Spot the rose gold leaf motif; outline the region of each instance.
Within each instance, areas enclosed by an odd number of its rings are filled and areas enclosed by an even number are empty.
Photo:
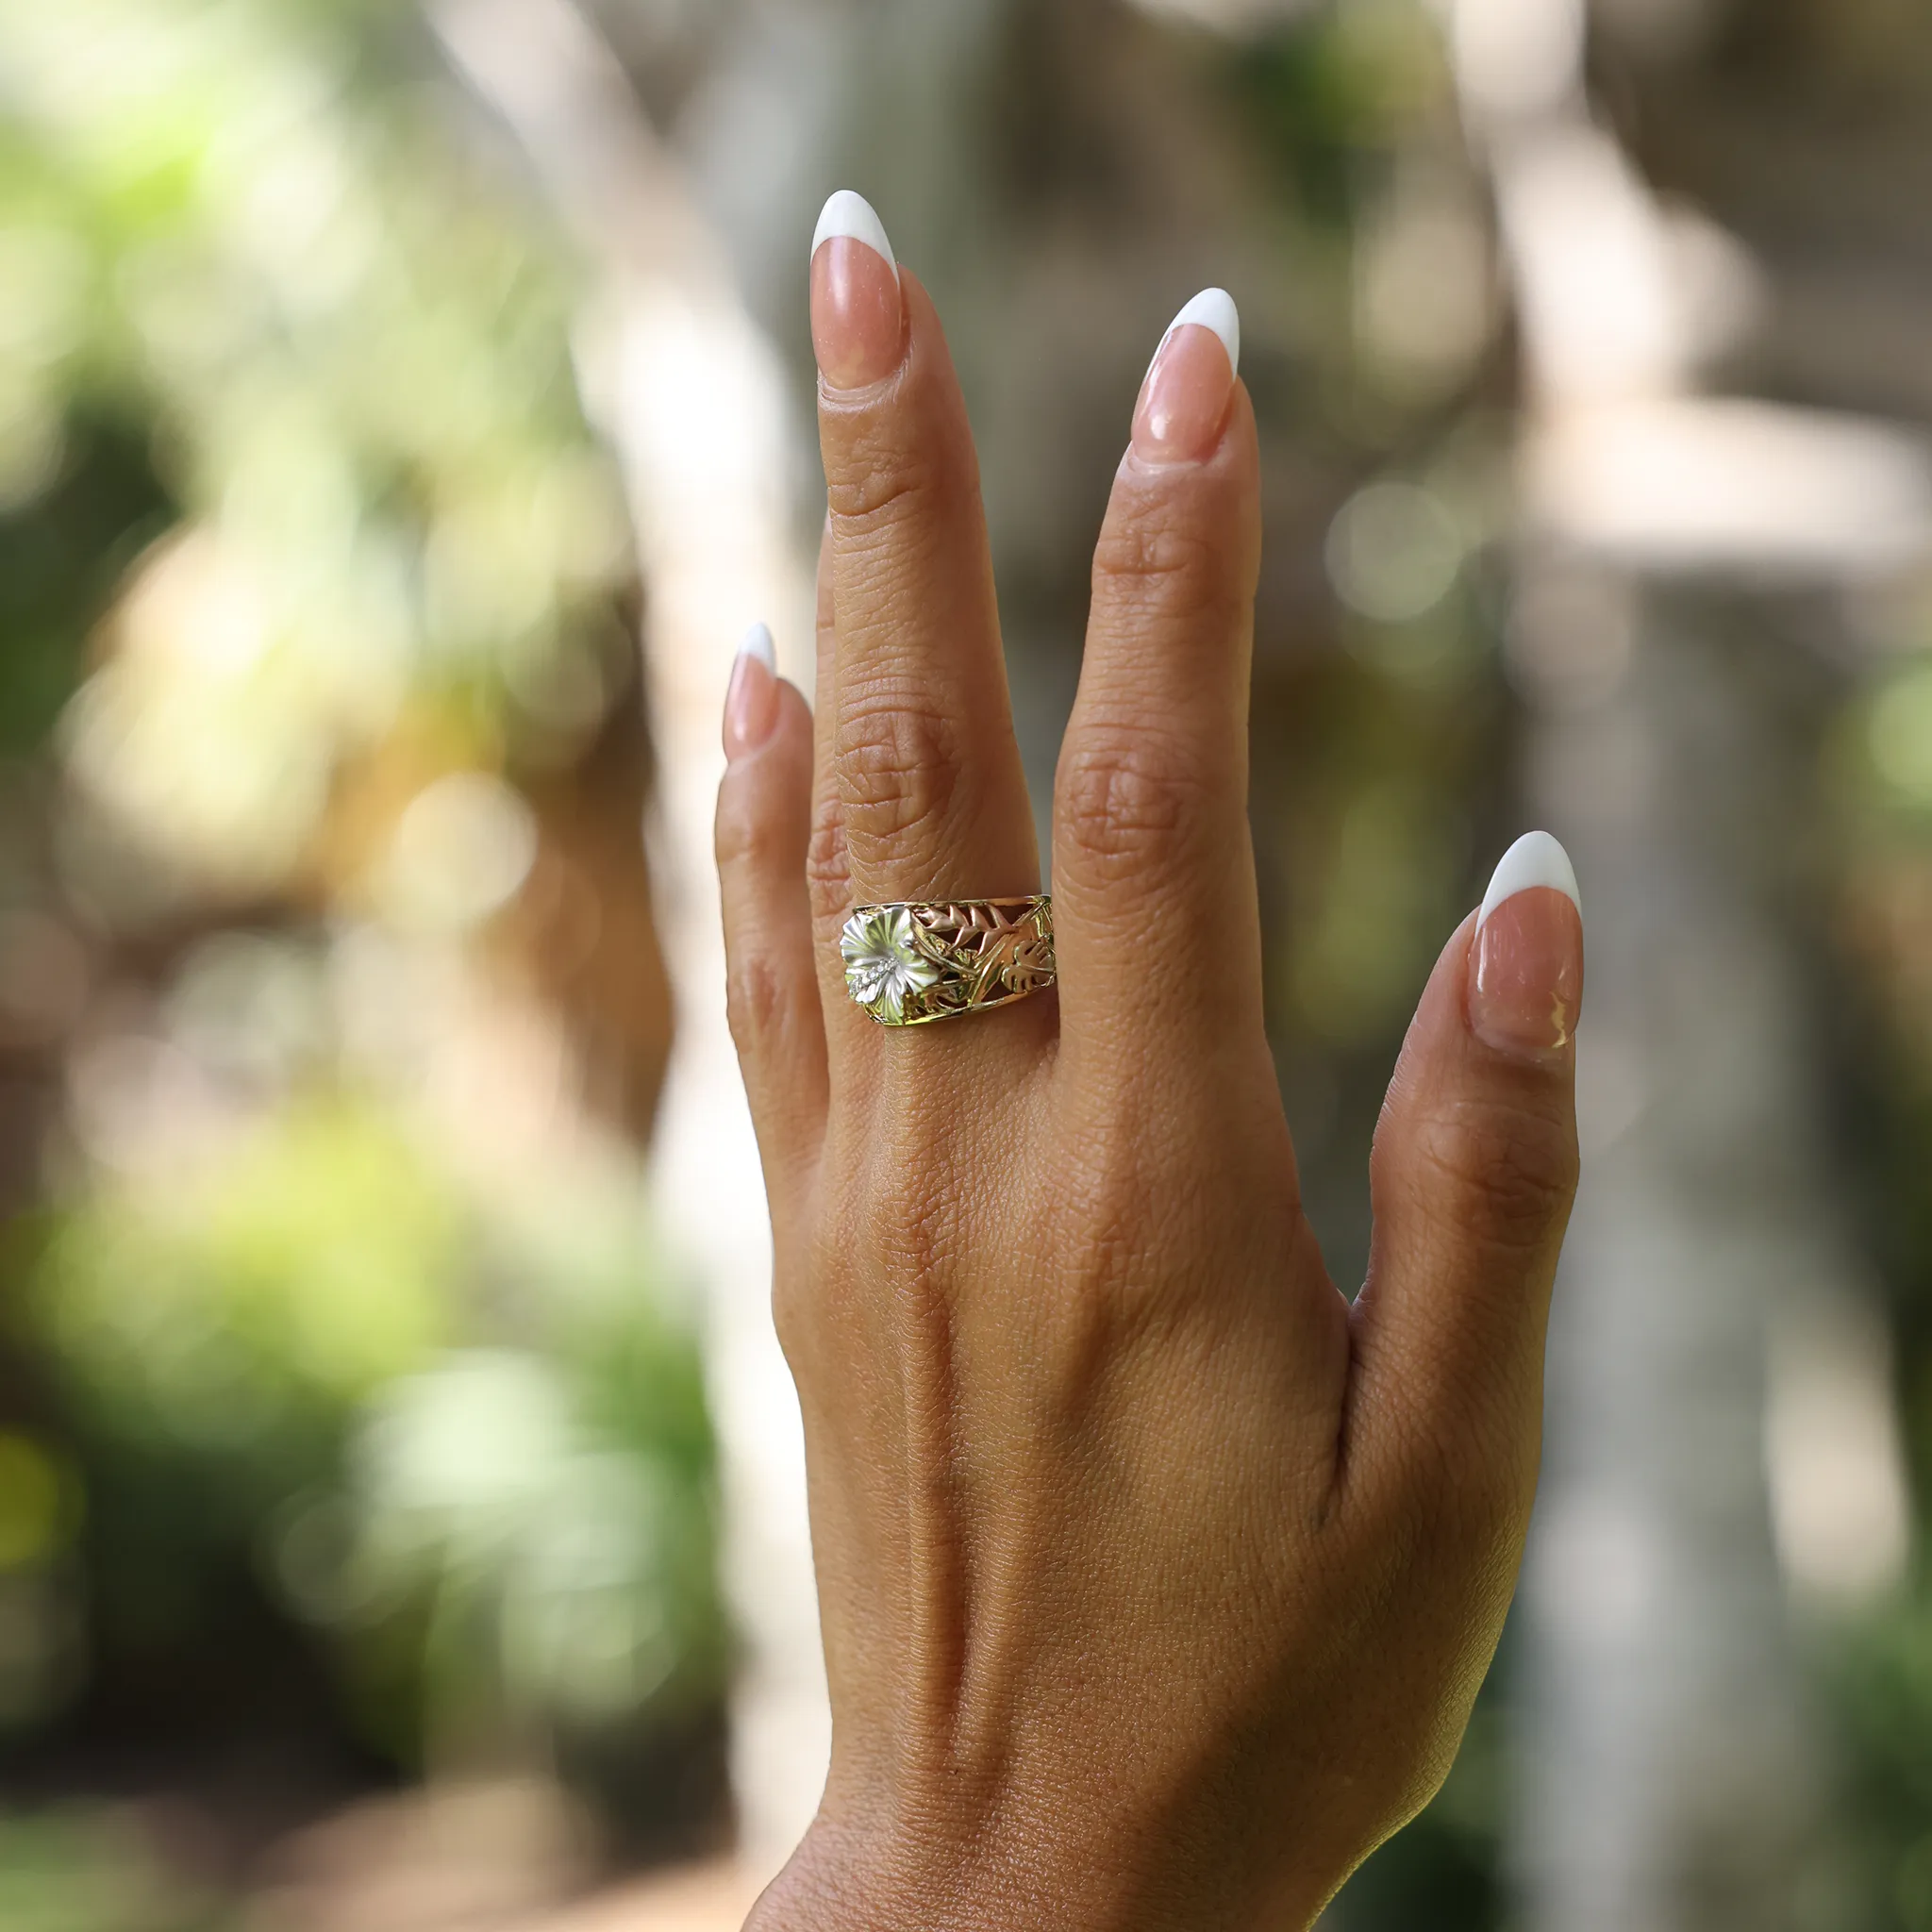
[[[924,1024],[1008,1003],[1052,985],[1056,973],[1050,899],[1042,895],[1020,899],[895,904],[857,908],[845,924],[841,942],[850,996],[882,1024],[899,1026]]]

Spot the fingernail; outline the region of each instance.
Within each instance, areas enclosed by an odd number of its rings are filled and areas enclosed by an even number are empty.
[[[1583,935],[1579,896],[1574,870],[1563,846],[1548,833],[1536,830],[1516,841],[1499,863],[1484,899],[1471,958],[1468,1004],[1472,1028],[1488,1045],[1510,1057],[1543,1064],[1558,1063],[1571,1051],[1583,987]]]
[[[813,240],[810,271],[810,313],[815,353],[824,382],[833,390],[863,389],[891,374],[901,361],[903,325],[900,289],[894,255],[878,216],[868,202],[853,191],[836,192],[824,207]]]
[[[1220,442],[1240,363],[1240,321],[1235,303],[1225,291],[1212,288],[1196,296],[1180,311],[1159,345],[1143,383],[1134,418],[1133,445],[1137,454],[1151,461],[1203,460]]]
[[[778,718],[779,689],[775,670],[775,648],[770,628],[759,623],[746,635],[735,660],[725,701],[723,736],[727,763],[761,747],[771,737]]]

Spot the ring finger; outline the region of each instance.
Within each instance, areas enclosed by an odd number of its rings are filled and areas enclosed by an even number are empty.
[[[821,372],[820,427],[829,510],[827,542],[836,661],[820,756],[829,763],[820,810],[839,813],[851,903],[1018,896],[1039,891],[1039,859],[1008,693],[976,458],[957,378],[933,305],[916,280],[897,268],[878,218],[858,195],[841,192],[826,204],[810,265],[812,332]],[[832,948],[850,906],[822,884],[816,908],[821,952]]]

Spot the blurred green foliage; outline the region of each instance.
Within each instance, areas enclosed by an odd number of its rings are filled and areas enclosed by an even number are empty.
[[[450,741],[489,761],[510,737],[534,755],[565,753],[597,725],[608,690],[612,591],[628,577],[624,519],[608,464],[584,432],[568,354],[574,288],[562,256],[476,158],[451,142],[418,48],[392,28],[387,69],[355,13],[251,0],[79,0],[70,8],[8,9],[0,23],[0,59],[13,77],[0,144],[0,542],[27,563],[4,592],[12,618],[4,730],[27,745],[68,693],[86,626],[140,544],[175,517],[201,534],[173,597],[132,607],[137,652],[108,667],[81,721],[104,713],[112,743],[91,773],[82,727],[80,767],[116,813],[118,834],[209,886],[254,891],[288,874],[316,833],[333,771],[426,706]]]
[[[1241,52],[1232,68],[1233,92],[1257,124],[1291,206],[1346,244],[1360,223],[1365,171],[1404,145],[1450,107],[1450,75],[1439,24],[1417,0],[1358,0],[1267,37]]]
[[[234,1923],[226,1909],[204,1890],[180,1880],[156,1854],[146,1836],[131,1821],[103,1810],[75,1809],[26,1814],[0,1821],[0,1923],[10,1932],[223,1932]]]
[[[0,1058],[25,1111],[0,1146],[0,1185],[42,1201],[9,1241],[0,1409],[0,1763],[32,1769],[131,1742],[191,1754],[227,1734],[282,1739],[333,1765],[419,1771],[558,1767],[608,1795],[657,1740],[714,1729],[729,1655],[715,1575],[714,1456],[688,1296],[641,1207],[637,1156],[584,1118],[556,1126],[514,1082],[459,1152],[422,1094],[438,1052],[508,1052],[542,998],[487,925],[532,862],[537,809],[517,788],[571,769],[632,687],[628,530],[610,462],[584,424],[570,346],[583,294],[569,258],[489,148],[459,137],[456,100],[414,10],[284,0],[67,0],[0,9]],[[86,1816],[0,1822],[0,1924],[76,1932],[182,1932],[204,1924]],[[372,928],[388,929],[354,1024],[338,986]],[[523,1140],[508,1175],[483,1129]]]
[[[657,1246],[625,1177],[549,1173],[481,1194],[443,1173],[385,1108],[336,1092],[302,1096],[157,1174],[102,1181],[58,1216],[43,1242],[26,1306],[31,1340],[58,1374],[85,1477],[93,1588],[110,1618],[137,1621],[142,1647],[153,1650],[214,1619],[244,1561],[334,1649],[354,1720],[367,1742],[406,1764],[496,1762],[565,1733],[686,1714],[720,1694],[727,1657],[713,1574],[712,1450],[694,1339],[649,1258]],[[0,1438],[0,1538],[18,1484]]]
[[[1891,1303],[1900,1410],[1917,1519],[1914,1541],[1923,1553],[1932,1514],[1932,1191],[1924,1183],[1932,1165],[1932,660],[1925,656],[1928,613],[1908,600],[1891,610],[1890,648],[1825,732],[1821,772],[1825,887],[1833,918],[1825,970],[1848,977],[1859,997],[1831,1002],[1853,1158],[1847,1164],[1856,1204]],[[1932,1577],[1921,1557],[1902,1588],[1851,1618],[1818,1628],[1812,1640],[1826,1712],[1836,1728],[1843,1791],[1832,1860],[1842,1897],[1835,1922],[1854,1932],[1924,1932],[1932,1927]]]
[[[57,1228],[36,1276],[37,1328],[69,1367],[96,1427],[144,1442],[173,1442],[223,1467],[242,1489],[236,1505],[249,1514],[280,1487],[283,1468],[308,1465],[340,1417],[447,1342],[456,1309],[450,1287],[459,1256],[458,1203],[391,1118],[339,1096],[304,1096],[188,1173],[116,1183],[104,1176]]]

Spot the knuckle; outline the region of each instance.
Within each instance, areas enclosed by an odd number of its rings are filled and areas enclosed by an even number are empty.
[[[1183,526],[1174,516],[1154,515],[1111,520],[1096,548],[1092,578],[1096,605],[1119,617],[1169,624],[1210,618],[1234,619],[1241,606],[1222,543],[1208,534]]]
[[[727,1018],[732,1037],[741,1058],[748,1058],[786,1024],[791,994],[786,976],[776,971],[772,960],[758,949],[733,949],[728,959],[726,981]]]
[[[1443,1185],[1461,1207],[1463,1220],[1489,1241],[1508,1250],[1529,1251],[1542,1244],[1575,1191],[1579,1163],[1574,1135],[1547,1120],[1512,1107],[1486,1104],[1467,1107],[1429,1118],[1418,1139],[1418,1151],[1425,1172]]]
[[[1086,1310],[1101,1306],[1145,1275],[1136,1263],[1141,1244],[1141,1226],[1147,1204],[1142,1165],[1127,1148],[1096,1151],[1084,1165],[1079,1195],[1080,1211],[1062,1237],[1065,1276],[1077,1306]],[[1065,1228],[1068,1218],[1062,1213],[1056,1216]]]
[[[1103,875],[1141,869],[1159,855],[1182,846],[1210,788],[1194,759],[1171,739],[1144,727],[1086,729],[1063,758],[1058,784],[1057,811],[1060,834],[1071,855]]]
[[[1201,1232],[1204,1182],[1158,1128],[1123,1124],[1091,1125],[1079,1136],[1079,1150],[1040,1202],[1043,1250],[1054,1254],[1058,1291],[1044,1297],[1041,1311],[1064,1384],[1078,1388],[1103,1361],[1129,1353],[1187,1321],[1199,1301],[1206,1275],[1194,1258],[1212,1250]]]
[[[862,430],[848,446],[844,459],[827,478],[827,501],[831,515],[856,535],[892,529],[926,513],[944,491],[943,473],[929,457]]]
[[[746,787],[732,782],[732,774],[720,788],[714,824],[714,857],[721,873],[754,864],[771,849],[774,832],[766,817],[758,810]]]
[[[926,705],[908,701],[903,691],[886,691],[856,700],[842,722],[836,765],[848,842],[886,844],[896,858],[937,844],[953,804],[959,775],[958,727],[951,718]]]
[[[842,813],[836,801],[824,801],[816,812],[808,844],[806,865],[808,894],[815,916],[823,919],[846,910],[851,895],[850,865]]]

